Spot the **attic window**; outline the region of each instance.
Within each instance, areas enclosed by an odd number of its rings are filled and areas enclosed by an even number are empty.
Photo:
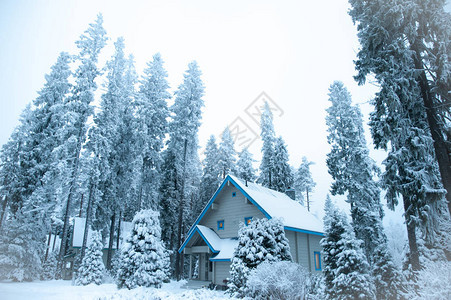
[[[224,220],[221,220],[217,221],[217,229],[220,230],[224,230]]]
[[[232,197],[236,197],[236,192],[232,192]]]
[[[251,223],[252,219],[252,217],[245,217],[244,220],[245,225],[247,226]]]
[[[321,261],[320,252],[314,252],[314,258],[315,270],[320,271],[321,271]]]

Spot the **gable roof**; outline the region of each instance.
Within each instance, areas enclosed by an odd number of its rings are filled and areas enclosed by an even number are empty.
[[[180,248],[179,252],[181,252],[185,247],[194,234],[197,232],[200,236],[206,243],[210,249],[215,255],[209,259],[212,261],[229,261],[233,257],[233,253],[235,248],[238,244],[238,239],[229,238],[221,239],[214,230],[202,225],[196,225],[191,233]]]
[[[247,199],[254,205],[269,219],[274,218],[281,218],[285,229],[294,231],[323,236],[323,223],[298,202],[293,200],[285,194],[280,192],[275,191],[252,182],[247,182],[247,186],[243,180],[231,175],[227,175],[221,185],[207,204],[188,232],[186,241],[190,239],[194,230],[202,218],[206,213],[223,188],[229,182],[242,192]],[[185,242],[178,251],[181,252],[186,244]]]

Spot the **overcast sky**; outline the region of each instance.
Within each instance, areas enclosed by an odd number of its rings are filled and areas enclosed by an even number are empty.
[[[104,26],[111,40],[103,53],[102,62],[112,54],[113,43],[119,35],[125,37],[126,51],[135,55],[137,71],[141,74],[146,62],[158,51],[162,54],[172,90],[177,88],[190,61],[197,60],[203,73],[203,80],[206,87],[204,112],[199,136],[203,148],[210,134],[219,135],[226,126],[232,124],[239,117],[241,122],[259,134],[259,127],[245,111],[262,92],[266,93],[280,109],[274,120],[277,135],[282,135],[288,147],[291,163],[297,168],[303,155],[316,163],[311,168],[317,186],[312,196],[314,211],[322,215],[323,205],[331,180],[325,163],[326,155],[330,149],[326,139],[325,110],[328,106],[328,88],[334,80],[342,80],[353,96],[353,101],[361,107],[366,119],[371,108],[368,103],[378,88],[370,83],[359,87],[351,77],[356,74],[353,61],[359,48],[356,29],[347,13],[349,6],[346,0],[302,1],[76,1],[36,1],[2,0],[0,4],[0,35],[2,42],[0,49],[0,144],[4,144],[18,122],[19,116],[24,107],[34,99],[44,83],[44,77],[62,50],[76,54],[75,42],[100,11],[104,17]],[[260,159],[261,141],[256,141],[249,148],[256,159]],[[371,155],[380,163],[385,153],[372,151]],[[401,220],[401,213],[388,214],[388,219]],[[369,148],[373,149],[369,135],[366,126]],[[341,207],[348,208],[342,200],[338,200]]]

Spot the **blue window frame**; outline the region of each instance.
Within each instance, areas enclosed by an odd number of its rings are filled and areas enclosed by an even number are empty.
[[[244,220],[245,225],[248,226],[251,222],[253,217],[245,217]]]
[[[321,271],[321,256],[320,252],[314,252],[314,260],[315,270],[320,271]]]
[[[232,197],[236,197],[236,192],[232,192]]]
[[[220,230],[224,230],[224,220],[221,220],[217,221],[217,229]]]

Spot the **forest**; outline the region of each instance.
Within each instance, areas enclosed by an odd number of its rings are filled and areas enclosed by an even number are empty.
[[[22,112],[20,122],[0,151],[0,280],[27,281],[65,279],[66,260],[74,255],[74,285],[104,284],[107,277],[121,289],[144,287],[161,288],[163,284],[188,278],[188,268],[184,255],[178,251],[192,225],[228,174],[279,192],[294,188],[298,202],[310,210],[309,195],[314,192],[315,183],[310,171],[311,162],[305,156],[299,166],[290,165],[287,144],[274,127],[272,111],[268,103],[260,109],[261,161],[256,161],[249,150],[236,151],[234,136],[227,126],[219,136],[212,135],[205,146],[199,144],[198,131],[202,123],[205,89],[200,65],[195,61],[189,63],[177,88],[172,93],[162,53],[154,54],[141,75],[136,72],[133,54],[128,54],[123,37],[111,42],[103,25],[103,18],[100,13],[76,42],[77,53],[60,52],[36,98]],[[379,89],[372,100],[369,126],[374,147],[385,151],[385,159],[380,167],[371,157],[364,131],[364,117],[340,78],[330,84],[326,120],[328,150],[326,164],[333,181],[325,203],[324,236],[321,242],[323,266],[321,275],[313,275],[292,261],[287,240],[279,219],[258,220],[240,229],[225,297],[258,299],[446,299],[450,298],[451,222],[451,98],[451,15],[444,10],[445,1],[439,0],[364,1],[350,0],[349,14],[357,28],[360,46],[355,63],[357,84],[374,81]],[[383,204],[392,210],[401,205],[408,242],[402,254],[402,262],[395,262],[383,224]],[[75,217],[85,218],[85,230],[80,251],[74,252],[71,245]],[[121,225],[124,221],[131,223],[131,230],[118,249]],[[104,66],[99,63],[99,56],[109,44],[115,50]],[[341,194],[349,205],[349,213],[342,211],[332,200]],[[106,247],[106,264],[101,256]],[[88,227],[94,233],[88,238]]]

